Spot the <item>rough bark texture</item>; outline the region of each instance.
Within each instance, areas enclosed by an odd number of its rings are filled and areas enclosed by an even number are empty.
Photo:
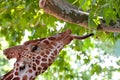
[[[51,15],[55,17],[64,21],[72,23],[77,24],[84,27],[85,28],[90,29],[88,26],[88,19],[89,13],[84,12],[76,7],[72,5],[64,0],[40,0],[39,4],[41,8],[43,8],[46,13]],[[105,22],[101,17],[100,20],[101,23],[97,26],[97,30],[99,30],[107,32],[116,32],[120,33],[120,21],[117,22],[113,24],[114,23],[109,24],[109,27],[108,25],[107,27]]]

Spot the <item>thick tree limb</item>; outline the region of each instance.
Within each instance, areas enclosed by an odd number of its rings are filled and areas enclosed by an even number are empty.
[[[88,26],[88,19],[89,13],[84,12],[76,7],[72,5],[64,0],[40,0],[39,4],[41,8],[43,8],[46,13],[51,15],[55,17],[64,21],[72,23],[77,24],[84,27],[85,28],[90,29]],[[120,21],[117,22],[113,24],[113,23],[108,26],[107,27],[105,21],[101,18],[100,17],[101,23],[98,25],[97,30],[99,30],[107,32],[116,32],[120,33]]]

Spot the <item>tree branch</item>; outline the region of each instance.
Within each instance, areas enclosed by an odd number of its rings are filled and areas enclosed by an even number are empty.
[[[72,5],[64,0],[40,0],[39,5],[42,9],[43,8],[46,13],[51,15],[57,18],[67,22],[76,24],[84,27],[85,28],[90,29],[88,26],[88,21],[89,13],[84,12],[76,7]],[[113,24],[114,23],[110,24],[108,25],[110,26],[106,26],[106,24],[104,20],[100,17],[100,23],[97,27],[97,30],[108,32],[116,32],[120,33],[120,21],[117,22]]]

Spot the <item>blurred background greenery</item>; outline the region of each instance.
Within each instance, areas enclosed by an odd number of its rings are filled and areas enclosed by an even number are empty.
[[[2,51],[6,48],[17,45],[21,44],[26,41],[50,36],[66,30],[67,29],[71,29],[73,34],[80,35],[80,36],[86,34],[90,33],[94,33],[95,35],[96,36],[81,41],[77,40],[72,41],[69,45],[65,46],[65,47],[60,53],[57,59],[47,71],[39,76],[36,80],[89,80],[120,80],[120,76],[119,78],[120,72],[120,34],[118,33],[109,33],[97,31],[88,30],[84,28],[77,25],[64,22],[44,13],[43,9],[40,9],[38,5],[39,0],[0,0],[0,76],[4,75],[5,74],[10,70],[11,70],[14,63],[13,60],[9,61],[7,60]],[[120,0],[115,0],[117,1],[111,0],[66,0],[68,1],[72,4],[73,4],[79,7],[83,10],[88,12],[89,10],[90,14],[89,21],[89,25],[93,25],[91,21],[94,17],[91,15],[103,16],[107,23],[108,24],[112,19],[114,22],[120,18]]]

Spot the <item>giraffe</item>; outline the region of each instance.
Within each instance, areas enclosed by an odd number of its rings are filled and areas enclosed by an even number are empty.
[[[69,30],[64,31],[66,32],[60,33],[58,34],[50,37],[34,40],[27,41],[22,45],[15,46],[4,50],[3,52],[4,54],[7,58],[7,59],[16,58],[16,62],[14,64],[14,68],[2,77],[2,80],[33,80],[40,74],[46,71],[48,67],[52,64],[58,55],[58,54],[64,46],[68,44],[74,39],[84,39],[93,35],[94,34],[91,34],[83,36],[78,36],[71,34],[71,30],[67,29]]]

